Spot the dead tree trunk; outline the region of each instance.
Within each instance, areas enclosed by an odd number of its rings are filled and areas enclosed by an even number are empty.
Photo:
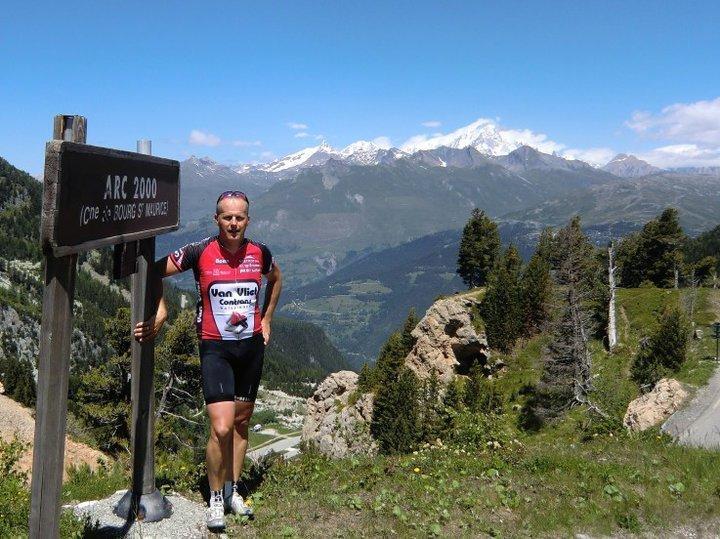
[[[615,300],[616,296],[615,287],[615,269],[613,257],[614,253],[614,246],[612,242],[608,249],[609,260],[608,275],[610,299],[609,297],[608,328],[608,347],[611,352],[617,344],[617,335],[615,311]]]

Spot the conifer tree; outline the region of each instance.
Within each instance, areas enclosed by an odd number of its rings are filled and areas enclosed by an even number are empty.
[[[489,274],[493,267],[500,252],[500,239],[497,225],[482,211],[477,208],[473,210],[471,218],[464,227],[459,248],[457,272],[468,288],[476,287],[485,285]]]
[[[677,275],[683,263],[683,249],[686,237],[679,223],[677,210],[673,208],[666,208],[661,215],[645,224],[641,231],[626,238],[619,244],[617,261],[620,272],[621,284],[626,287],[637,287],[644,281],[650,281],[657,287],[668,287],[673,286]]]
[[[7,354],[5,358],[0,358],[0,371],[6,395],[25,406],[34,407],[36,400],[36,386],[33,374],[33,370],[29,363],[20,359],[13,355]]]
[[[679,370],[686,358],[690,330],[690,326],[686,317],[679,307],[674,306],[665,309],[659,318],[657,327],[650,337],[642,341],[641,346],[631,368],[631,377],[642,389],[650,389],[661,378]]]
[[[536,251],[522,274],[520,286],[521,292],[521,310],[523,317],[523,323],[522,334],[529,336],[539,331],[543,324],[548,320],[550,311],[550,304],[552,297],[552,282],[550,274],[550,264],[543,256]]]
[[[417,323],[417,318],[413,309],[411,309],[405,322],[402,329],[393,333],[384,344],[381,350],[374,369],[376,371],[372,377],[375,384],[381,385],[392,381],[403,364],[405,359],[412,349],[416,340],[411,334]]]
[[[430,377],[424,381],[422,385],[420,405],[421,418],[419,431],[420,433],[419,440],[432,441],[438,438],[443,438],[446,431],[449,426],[444,420],[443,413],[443,405],[440,394],[440,382],[438,378],[437,373],[433,370]]]
[[[561,314],[554,324],[551,341],[543,355],[544,367],[540,382],[530,403],[532,415],[542,421],[557,417],[562,411],[575,404],[585,404],[595,411],[602,413],[591,401],[590,396],[593,389],[591,356],[588,346],[589,339],[598,329],[597,318],[606,316],[606,301],[602,301],[607,291],[607,286],[603,279],[604,270],[596,251],[582,231],[580,218],[576,215],[566,226],[559,230],[554,240],[552,265],[555,283],[558,287]]]
[[[374,392],[377,385],[377,371],[378,370],[364,362],[360,370],[357,383],[359,392],[362,393]]]
[[[377,441],[381,451],[387,454],[407,452],[417,443],[419,426],[418,385],[417,377],[409,368],[402,366],[398,371],[396,380],[392,383],[380,385],[375,396],[370,431],[373,437]]]
[[[101,449],[114,452],[127,447],[130,436],[129,422],[131,409],[130,404],[131,369],[130,348],[130,310],[124,307],[119,309],[114,317],[104,321],[106,337],[115,354],[106,361],[81,373],[73,402],[73,410],[76,416],[82,420],[89,429]]]
[[[479,308],[480,315],[484,321],[489,345],[494,348],[506,353],[510,351],[520,333],[522,325],[521,312],[521,302],[519,276],[521,261],[517,249],[511,244],[505,251],[502,258],[496,264],[489,278],[487,289]]]

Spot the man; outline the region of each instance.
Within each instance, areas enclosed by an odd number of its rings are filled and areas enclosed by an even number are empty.
[[[281,290],[281,273],[265,244],[246,239],[245,232],[250,221],[248,196],[239,191],[226,191],[217,198],[215,218],[219,234],[185,246],[155,263],[153,272],[158,300],[156,316],[137,324],[133,335],[141,342],[154,339],[168,316],[162,295],[162,278],[193,269],[199,296],[196,322],[199,337],[203,392],[211,427],[206,453],[207,471],[211,493],[207,517],[208,528],[224,528],[224,486],[232,481],[232,493],[228,502],[232,513],[247,515],[253,513],[237,490],[248,442],[248,427],[261,378],[264,350],[270,339],[272,318]],[[267,283],[262,309],[257,305],[263,275]]]

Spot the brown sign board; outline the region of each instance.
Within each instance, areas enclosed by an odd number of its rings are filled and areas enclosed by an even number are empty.
[[[131,152],[55,140],[47,143],[46,150],[41,235],[43,250],[61,256],[104,246],[147,238],[177,229],[179,222],[179,161]]]

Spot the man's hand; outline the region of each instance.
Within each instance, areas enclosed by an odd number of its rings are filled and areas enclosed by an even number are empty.
[[[138,322],[135,327],[134,332],[135,339],[140,343],[152,341],[160,331],[167,317],[166,313],[163,317],[159,312],[158,315],[154,316],[143,322]]]
[[[265,346],[269,345],[271,330],[271,320],[267,318],[263,318],[261,321],[262,333]]]

